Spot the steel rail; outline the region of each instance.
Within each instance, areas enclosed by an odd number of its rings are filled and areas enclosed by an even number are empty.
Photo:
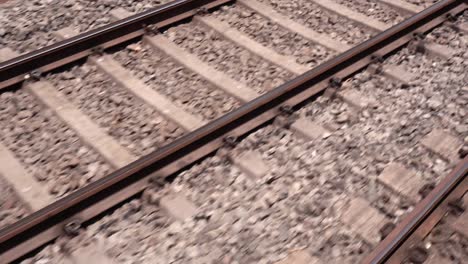
[[[412,33],[425,32],[442,23],[448,13],[454,15],[467,8],[462,0],[444,0],[383,32],[363,43],[326,62],[298,77],[251,101],[237,109],[180,138],[148,155],[74,192],[46,207],[24,218],[0,231],[0,260],[12,261],[63,234],[63,227],[77,219],[84,223],[125,200],[141,192],[153,177],[165,178],[223,146],[226,136],[239,137],[276,117],[285,106],[295,106],[326,89],[332,77],[345,78],[370,64],[374,55],[384,56],[406,44],[412,39]]]
[[[0,89],[19,83],[27,79],[32,75],[44,73],[92,54],[96,48],[105,49],[145,34],[145,28],[151,25],[157,28],[163,27],[194,15],[201,9],[210,9],[233,0],[176,0],[171,2],[115,22],[105,26],[89,31],[59,42],[0,63]]]
[[[420,202],[416,206],[412,211],[368,256],[364,259],[362,263],[370,264],[391,263],[402,263],[413,248],[415,246],[424,239],[445,214],[448,210],[448,204],[461,198],[467,190],[468,186],[468,182],[466,176],[468,173],[468,155],[457,165],[455,169],[448,175]]]

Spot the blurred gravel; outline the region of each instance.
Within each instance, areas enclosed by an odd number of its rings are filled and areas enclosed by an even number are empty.
[[[26,264],[44,264],[67,263],[71,262],[68,258],[71,252],[75,250],[86,246],[92,243],[93,247],[100,247],[96,250],[120,261],[115,263],[142,263],[137,260],[139,252],[148,247],[144,244],[157,245],[161,242],[155,240],[151,240],[151,235],[159,232],[163,229],[168,227],[171,222],[155,203],[155,202],[148,199],[137,199],[129,202],[120,207],[112,214],[104,217],[97,223],[90,226],[76,237],[72,238],[61,237],[55,243],[45,248],[35,256],[22,262]],[[157,257],[147,263],[161,263]]]
[[[468,47],[468,35],[461,32],[458,32],[453,28],[449,26],[442,26],[437,28],[429,34],[426,38],[427,40],[451,47],[453,49],[461,50],[462,51]],[[462,23],[460,22],[456,22],[455,25]],[[465,16],[468,16],[468,11]]]
[[[220,11],[213,12],[213,15],[219,19],[228,22],[229,25],[248,35],[258,42],[284,55],[296,57],[297,62],[301,64],[306,64],[311,67],[315,66],[320,63],[332,57],[334,52],[315,44],[299,35],[288,31],[277,25],[260,15],[245,8],[240,5],[233,5],[231,6],[223,6]]]
[[[293,19],[302,24],[306,25],[320,33],[324,33],[339,41],[350,44],[358,44],[371,37],[371,35],[375,35],[376,32],[373,33],[368,29],[359,26],[347,19],[339,16],[322,8],[310,1],[298,0],[258,0],[261,2],[267,3],[274,7],[275,10]]]
[[[17,195],[12,187],[3,179],[0,174],[0,229],[19,220],[25,216],[30,211],[24,203],[20,199]]]
[[[106,76],[100,73],[96,67],[84,64],[83,66],[73,68],[72,70],[55,75],[50,75],[46,78],[53,83],[56,88],[60,91],[85,114],[89,116],[98,124],[110,135],[116,138],[120,144],[128,148],[136,155],[140,156],[148,154],[157,148],[170,142],[182,135],[183,131],[175,124],[166,120],[153,109],[113,82]]]
[[[333,1],[346,6],[353,10],[366,15],[374,18],[380,21],[391,24],[396,24],[406,18],[396,10],[389,6],[384,4],[377,0],[351,0],[353,1],[345,0],[333,0]]]
[[[405,1],[419,6],[428,7],[439,1],[440,0],[405,0]]]
[[[98,154],[82,143],[78,136],[54,115],[52,111],[42,108],[33,96],[23,89],[13,92],[3,92],[0,96],[0,139],[16,156],[37,180],[45,184],[53,196],[61,196],[83,186],[89,182],[108,174],[111,168]]]
[[[50,33],[65,27],[71,27],[80,32],[108,24],[111,20],[109,13],[114,8],[121,7],[134,12],[139,12],[152,7],[172,1],[173,0],[145,0],[141,1],[127,0],[101,0],[97,1],[79,0],[33,0],[29,1],[15,0],[9,1],[6,7],[0,9],[0,49],[6,47],[15,48],[19,53],[30,51],[52,44],[58,40]]]
[[[200,116],[207,120],[211,120],[234,109],[240,105],[238,101],[228,95],[201,78],[196,74],[186,69],[182,66],[165,55],[141,43],[137,43],[132,45],[125,49],[113,54],[114,58],[131,71],[134,75],[142,80],[148,85],[159,92],[165,95],[177,104],[192,114]]]
[[[168,38],[185,49],[198,56],[199,58],[208,63],[218,70],[225,72],[232,78],[244,83],[249,87],[260,92],[268,91],[293,78],[293,74],[256,56],[226,40],[216,32],[194,23],[190,23],[170,28],[165,34]]]

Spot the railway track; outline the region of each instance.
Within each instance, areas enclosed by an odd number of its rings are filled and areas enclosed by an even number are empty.
[[[365,261],[377,263],[391,258],[436,258],[427,245],[415,248],[404,224],[410,223],[412,232],[434,211],[438,221],[448,209],[435,209],[440,204],[452,203],[466,191],[466,154],[458,153],[466,142],[464,64],[466,41],[466,5],[460,1],[443,1],[422,12],[424,5],[392,2],[393,10],[385,12],[387,1],[376,1],[377,12],[367,13],[357,5],[335,1],[271,1],[177,1],[135,16],[119,8],[111,14],[118,22],[82,35],[67,27],[49,34],[65,41],[19,57],[12,47],[0,50],[1,56],[13,59],[0,64],[2,95],[2,136],[0,173],[21,198],[9,198],[4,229],[0,230],[1,259],[10,262],[65,233],[54,246],[48,247],[35,258],[46,257],[55,261],[100,258],[104,261],[128,261],[137,256],[139,262],[148,262],[159,256],[158,262],[210,262],[269,263],[302,259],[307,263],[333,261],[355,262],[370,254]],[[448,195],[456,184],[448,178],[441,180],[457,164],[458,193],[448,199],[437,190],[444,189]],[[462,219],[449,214],[455,233],[464,238]],[[319,19],[312,19],[297,10],[305,10]],[[82,58],[88,60],[54,70]],[[421,241],[432,228],[425,227],[424,236],[417,232]],[[174,22],[194,16],[191,20],[172,26]],[[347,30],[334,27],[337,23],[349,25]],[[208,155],[200,164],[181,170]],[[396,26],[392,26],[417,12],[421,12]],[[44,144],[35,143],[35,138],[41,138]],[[141,193],[129,203],[120,204]],[[14,87],[26,79],[22,88]],[[464,257],[447,256],[457,261]],[[440,181],[442,185],[428,193]],[[409,42],[409,46],[392,53]]]

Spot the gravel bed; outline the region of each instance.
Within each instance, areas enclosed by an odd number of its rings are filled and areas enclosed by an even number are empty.
[[[249,181],[247,176],[243,174],[241,170],[235,166],[234,166],[219,156],[213,156],[195,165],[188,170],[181,172],[180,174],[171,185],[171,188],[177,191],[183,191],[189,200],[193,202],[197,207],[202,208],[207,203],[220,203],[220,201],[215,199],[221,194],[219,192],[225,189],[229,189],[233,191],[241,192],[244,185],[254,185],[253,181]],[[199,190],[198,186],[204,185],[200,182],[206,182],[205,188]],[[208,182],[212,182],[212,184],[208,184]]]
[[[63,124],[51,111],[41,107],[32,95],[23,90],[18,90],[14,92],[5,92],[0,95],[0,124],[2,128],[0,136],[5,145],[11,150],[27,169],[38,181],[43,182],[54,196],[61,196],[78,188],[93,180],[106,175],[110,170],[110,166],[104,162],[100,156],[81,142],[77,135]]]
[[[295,33],[290,32],[278,25],[273,23],[262,16],[240,5],[234,5],[230,6],[223,6],[220,11],[216,11],[212,14],[219,19],[227,22],[230,26],[239,30],[265,46],[270,48],[281,54],[296,57],[296,61],[301,64],[306,64],[311,67],[313,67],[322,62],[332,58],[334,52],[312,42]]]
[[[147,9],[173,0],[145,0],[141,1],[125,0],[109,0],[89,1],[83,0],[73,1],[69,0],[65,1],[59,0],[41,0],[25,1],[15,0],[8,3],[8,7],[0,9],[0,49],[7,46],[13,48],[22,53],[52,44],[58,40],[50,33],[65,27],[71,27],[80,32],[108,24],[111,20],[109,13],[113,8],[121,7],[133,12],[140,12]]]
[[[253,181],[239,171],[215,156],[204,161],[179,175],[169,189],[182,192],[199,207],[196,216],[183,222],[176,222],[169,225],[167,219],[159,214],[158,208],[148,207],[147,203],[157,202],[162,192],[150,188],[141,200],[136,200],[87,229],[80,238],[68,243],[65,248],[81,244],[80,240],[91,239],[100,241],[105,247],[104,252],[116,259],[126,263],[273,263],[286,256],[290,250],[308,247],[311,254],[348,263],[354,263],[370,250],[369,246],[351,234],[335,221],[337,216],[331,205],[343,200],[339,190],[332,186],[320,182],[325,176],[302,174],[296,170],[289,174],[274,170],[264,178]],[[61,255],[59,248],[60,243],[47,248],[31,261],[43,259],[44,263],[54,263]],[[248,138],[252,141],[257,141],[257,137],[265,133],[275,133],[276,129],[270,126]],[[314,144],[308,144],[308,149],[303,154],[311,153]],[[270,141],[283,136],[279,134]],[[284,139],[279,145],[285,144]]]
[[[440,0],[405,0],[405,1],[413,4],[419,6],[428,7],[434,4]]]
[[[114,230],[119,230],[111,241],[126,241],[127,237],[140,241],[137,247],[131,247],[132,243],[126,243],[120,248],[118,258],[122,260],[131,260],[135,263],[210,263],[205,259],[220,258],[226,263],[273,263],[286,256],[288,251],[305,248],[313,255],[334,263],[355,263],[371,251],[371,247],[350,232],[336,221],[338,217],[333,205],[345,201],[358,185],[349,175],[357,172],[347,166],[354,165],[359,156],[348,151],[338,154],[332,150],[346,144],[336,144],[343,136],[339,134],[332,135],[328,138],[307,142],[297,138],[289,131],[272,126],[268,126],[251,135],[241,142],[235,151],[254,149],[259,150],[272,169],[267,176],[256,181],[250,180],[237,169],[226,163],[216,156],[208,159],[179,175],[171,186],[172,190],[181,191],[199,207],[196,217],[181,223],[174,223],[158,232],[150,232],[146,236],[144,231],[135,232],[134,228],[139,228],[134,223],[124,222],[115,222],[113,226]],[[366,173],[359,168],[361,176],[352,175],[360,181],[365,181]],[[100,233],[94,237],[104,237],[107,235]],[[337,160],[347,160],[337,164]],[[368,184],[363,184],[358,188],[363,188]],[[109,247],[114,247],[112,243],[108,242]]]
[[[396,24],[400,22],[406,18],[395,9],[376,0],[351,0],[353,1],[345,0],[332,0],[347,7],[353,10],[371,17],[383,22],[390,24]]]
[[[315,106],[308,107],[303,110],[305,115],[316,122],[336,130],[330,140],[338,142],[328,147],[331,157],[338,157],[333,165],[337,171],[347,172],[351,175],[350,180],[343,182],[341,174],[337,174],[337,182],[345,186],[347,191],[376,200],[372,204],[391,219],[397,219],[410,210],[413,203],[403,197],[398,196],[383,186],[372,186],[372,179],[377,178],[389,162],[395,161],[403,164],[408,168],[418,172],[423,179],[423,184],[433,185],[444,175],[450,171],[448,164],[419,145],[419,141],[423,136],[431,131],[433,123],[437,121],[422,124],[421,115],[426,114],[419,111],[414,114],[409,110],[401,107],[409,108],[411,104],[395,104],[395,97],[382,95],[378,107],[369,111],[365,111],[358,115],[344,103],[337,100],[330,103],[325,107]],[[383,87],[397,90],[399,86],[388,84],[388,80],[380,82],[373,81],[366,83],[360,82],[359,87],[369,87],[361,90],[362,94],[377,95],[373,90],[378,82]],[[408,122],[400,122],[401,118],[408,118]],[[390,102],[388,104],[380,103],[384,101]],[[322,148],[322,144],[317,146]]]
[[[346,239],[332,236],[326,237],[324,233],[337,233],[341,228],[336,222],[336,212],[329,208],[343,197],[333,187],[320,184],[319,178],[293,170],[289,174],[273,162],[269,162],[274,170],[265,177],[254,182],[231,165],[222,162],[218,157],[214,157],[178,176],[171,187],[176,190],[181,190],[188,198],[196,203],[199,209],[195,218],[172,226],[155,235],[155,241],[165,241],[170,237],[170,242],[155,246],[151,245],[143,250],[140,262],[144,263],[157,257],[165,259],[165,263],[209,263],[205,258],[219,258],[226,263],[273,263],[286,256],[289,250],[310,247],[310,253],[316,255],[321,251],[327,252],[331,247],[337,255],[333,255],[334,259],[346,257],[355,260],[359,251],[350,248],[360,248],[363,254],[368,246],[358,239],[352,239],[355,244],[347,249],[344,245],[330,245],[333,241]],[[266,133],[273,133],[274,129],[270,126],[250,137],[246,141],[257,141],[257,137]],[[271,135],[271,142],[279,139]],[[298,201],[314,201],[318,203],[306,203]],[[316,211],[305,209],[318,207]],[[277,144],[283,146],[284,141]]]
[[[69,253],[79,248],[83,248],[91,244],[100,254],[104,254],[118,263],[143,263],[136,260],[138,253],[149,245],[158,245],[162,242],[151,239],[151,235],[158,232],[162,229],[167,228],[171,222],[155,201],[150,198],[154,196],[146,196],[142,199],[135,199],[125,204],[109,215],[104,217],[96,223],[88,227],[84,230],[76,237],[70,239],[62,237],[58,239],[55,243],[45,248],[35,256],[22,262],[23,264],[36,263],[50,264],[55,263],[66,263]],[[157,258],[145,263],[166,263]]]
[[[172,184],[160,192],[160,186],[148,188],[142,199],[135,200],[88,228],[77,240],[100,240],[107,254],[125,263],[211,263],[274,263],[294,250],[305,249],[312,255],[331,263],[357,263],[371,250],[371,246],[354,235],[337,221],[340,207],[351,197],[358,196],[371,200],[373,205],[393,222],[397,222],[412,209],[413,204],[379,185],[370,184],[390,161],[397,161],[418,172],[427,183],[435,183],[450,170],[451,166],[419,145],[420,138],[437,126],[451,130],[462,138],[465,134],[465,119],[466,91],[463,73],[467,63],[458,56],[448,61],[428,58],[419,54],[413,55],[405,49],[388,59],[389,63],[401,64],[421,76],[408,87],[367,72],[360,73],[344,85],[378,99],[378,103],[370,105],[368,109],[356,114],[344,103],[339,100],[328,101],[322,97],[300,110],[298,114],[327,125],[334,132],[325,137],[309,141],[296,137],[290,130],[269,125],[250,135],[236,146],[233,152],[255,149],[261,153],[271,170],[264,178],[252,180],[218,156],[210,157],[178,175]],[[183,192],[199,209],[195,217],[182,222],[169,223],[157,206],[160,196],[170,189]],[[47,248],[35,258],[49,258],[43,263],[57,263],[57,244]],[[447,254],[465,257],[459,253],[466,241],[452,236],[458,248],[450,249]]]
[[[98,71],[95,66],[83,65],[84,66],[74,68],[70,71],[48,76],[48,80],[52,81],[57,89],[61,91],[65,96],[85,114],[90,117],[98,124],[110,135],[116,138],[120,144],[132,151],[135,155],[142,156],[151,152],[157,148],[170,142],[183,134],[183,131],[175,124],[166,120],[158,113],[154,109],[142,102],[113,82],[106,76]]]
[[[457,20],[457,24],[458,22],[459,24],[468,22],[468,12],[466,9],[462,14],[458,16]]]
[[[455,57],[451,60],[446,61],[435,58],[429,58],[421,54],[413,55],[406,49],[389,59],[392,63],[401,64],[406,69],[415,73],[418,78],[412,81],[410,87],[403,87],[396,84],[391,84],[383,77],[373,77],[368,73],[360,74],[350,82],[363,94],[371,95],[376,98],[389,98],[389,100],[379,100],[379,106],[390,113],[402,109],[396,113],[394,118],[390,118],[386,122],[400,122],[401,119],[406,120],[401,125],[400,130],[393,132],[403,144],[413,141],[417,141],[434,127],[441,127],[448,130],[462,138],[468,136],[468,124],[464,107],[468,102],[467,91],[465,86],[467,77],[464,73],[467,67],[466,61],[459,57]],[[407,130],[407,124],[414,122],[420,123],[417,131]],[[378,119],[385,119],[375,115],[379,111],[371,110],[372,114]],[[371,79],[379,81],[367,82]]]
[[[6,180],[3,179],[0,174],[0,229],[6,227],[6,226],[15,222],[26,216],[27,213],[29,213],[29,210],[22,200],[18,196],[15,191]]]
[[[207,120],[212,120],[240,106],[239,102],[201,78],[196,74],[186,69],[182,66],[165,55],[141,43],[137,43],[125,49],[113,54],[113,57],[133,73],[137,77],[144,81],[148,85],[159,92],[165,95],[177,104],[191,113],[202,117]]]
[[[467,103],[466,92],[463,87],[466,77],[462,73],[465,66],[455,63],[449,62],[445,64],[437,60],[431,60],[421,55],[411,56],[406,49],[392,57],[389,61],[403,61],[409,64],[409,68],[423,77],[413,81],[411,87],[404,87],[385,78],[372,75],[366,72],[359,74],[344,85],[365,94],[369,97],[378,98],[378,102],[356,116],[344,102],[335,101],[325,107],[321,106],[320,102],[305,108],[305,115],[309,116],[316,121],[334,129],[338,132],[343,131],[343,143],[337,148],[348,155],[337,159],[337,165],[349,158],[362,156],[359,160],[351,162],[355,167],[350,168],[351,172],[355,171],[359,174],[377,177],[387,163],[397,161],[418,172],[426,184],[436,184],[452,167],[419,145],[420,140],[433,129],[439,127],[447,130],[468,142],[468,124],[464,107]],[[377,192],[383,192],[375,206],[390,217],[401,215],[408,208],[408,201],[403,200],[396,202],[398,213],[392,212],[385,203],[387,192],[383,189]],[[346,184],[348,190],[361,190],[360,184],[355,189],[352,184]]]
[[[371,30],[360,27],[348,19],[332,13],[311,2],[300,0],[302,1],[276,0],[258,0],[261,2],[267,3],[274,7],[279,12],[303,24],[308,26],[318,32],[324,33],[337,40],[349,44],[358,44],[370,38],[375,32],[371,34]]]
[[[190,23],[171,28],[165,32],[168,38],[188,51],[196,55],[202,60],[208,63],[218,70],[224,72],[234,79],[245,84],[252,89],[262,92],[270,90],[293,78],[294,75],[281,68],[266,61],[250,53],[246,50],[237,46],[231,42],[226,40],[216,32],[194,23]]]
[[[432,58],[419,54],[413,55],[406,48],[397,55],[391,57],[388,61],[394,64],[400,64],[409,71],[414,73],[421,77],[414,81],[414,87],[406,91],[399,102],[419,106],[412,114],[407,117],[411,119],[417,119],[416,115],[420,115],[422,119],[433,120],[437,120],[433,125],[441,126],[450,130],[461,138],[467,140],[468,132],[468,126],[466,106],[468,103],[468,96],[466,84],[468,76],[466,75],[468,53],[460,54],[448,60],[436,58]]]
[[[239,145],[240,149],[255,149],[263,154],[263,158],[271,169],[271,174],[264,178],[268,182],[272,181],[274,193],[268,193],[263,197],[270,203],[278,202],[281,207],[280,216],[289,215],[289,219],[282,219],[292,226],[312,231],[297,238],[291,232],[288,240],[275,242],[278,246],[277,251],[282,252],[281,249],[308,248],[309,254],[318,256],[324,261],[334,263],[355,263],[371,250],[370,246],[361,239],[352,234],[349,230],[338,222],[341,205],[356,195],[367,198],[366,188],[368,181],[361,171],[355,171],[355,153],[348,155],[347,151],[340,151],[338,145],[342,145],[339,140],[343,135],[331,135],[325,139],[304,140],[294,135],[291,131],[272,127],[268,127],[250,136]],[[284,204],[281,200],[282,196],[286,196]],[[294,208],[294,212],[289,212],[290,208]],[[359,175],[350,175],[361,172]]]
[[[347,193],[347,197],[359,196],[374,201],[373,205],[392,220],[396,221],[411,208],[411,204],[407,199],[393,194],[381,185],[377,186],[372,181],[392,159],[388,155],[379,153],[396,152],[395,157],[399,157],[398,154],[406,154],[404,149],[394,146],[394,142],[388,142],[374,136],[380,131],[373,132],[364,117],[360,127],[359,124],[344,126],[324,138],[317,139],[307,142],[294,136],[289,132],[281,132],[282,137],[276,138],[269,135],[263,135],[258,138],[269,138],[250,145],[248,149],[258,149],[267,154],[264,158],[271,161],[272,167],[281,166],[285,170],[278,174],[290,172],[294,173],[295,177],[303,177],[309,175],[309,177],[319,177],[320,184],[331,185],[336,192]],[[305,108],[301,114],[320,123],[321,116],[330,111],[338,116],[348,112],[345,105],[338,101],[334,101],[320,111],[316,108]],[[417,149],[411,157],[421,156],[421,160],[428,159],[431,163],[435,158],[429,159],[423,150]],[[366,129],[371,132],[363,133],[362,129]],[[426,169],[428,175],[432,170]],[[342,126],[344,121],[340,121]]]
[[[460,50],[460,52],[464,51],[468,45],[468,35],[462,32],[455,31],[452,27],[446,26],[442,26],[437,28],[427,35],[426,40],[430,42],[435,42],[442,45],[447,45],[453,49]]]

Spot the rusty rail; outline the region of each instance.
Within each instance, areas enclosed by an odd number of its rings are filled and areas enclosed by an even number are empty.
[[[249,102],[237,109],[188,134],[144,157],[100,179],[9,226],[0,231],[0,260],[7,262],[14,260],[50,241],[64,233],[64,227],[83,225],[100,214],[142,191],[148,183],[149,179],[155,177],[165,178],[223,146],[226,137],[237,138],[267,122],[283,112],[284,107],[294,107],[329,87],[330,80],[344,79],[370,64],[375,56],[385,56],[409,42],[415,32],[425,32],[442,23],[448,13],[454,15],[466,9],[466,4],[460,0],[443,0],[420,13],[383,32],[367,41],[328,61],[300,76]]]
[[[375,248],[371,254],[364,259],[363,263],[373,264],[386,263],[402,263],[409,254],[411,250],[419,244],[429,233],[445,214],[449,208],[449,204],[461,198],[467,190],[468,186],[468,182],[466,177],[468,173],[468,156],[461,161],[451,173],[447,176],[420,202],[416,206],[410,214]]]

